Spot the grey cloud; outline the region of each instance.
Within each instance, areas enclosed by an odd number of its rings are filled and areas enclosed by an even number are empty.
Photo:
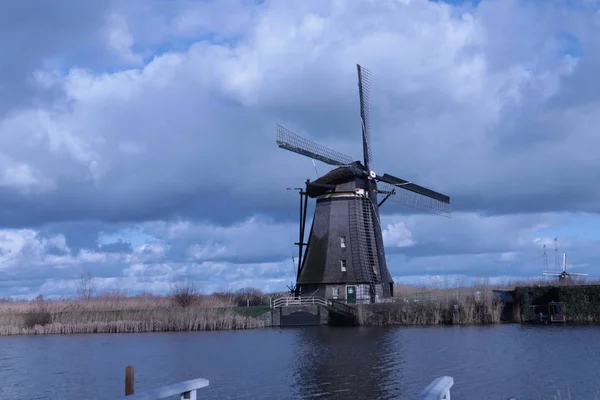
[[[13,100],[0,96],[0,222],[4,228],[39,228],[42,239],[63,233],[73,255],[85,249],[113,259],[47,270],[47,277],[69,279],[85,265],[104,278],[122,277],[123,269],[139,263],[168,280],[187,268],[212,284],[208,261],[221,265],[214,270],[238,282],[255,283],[254,273],[274,283],[291,266],[288,257],[296,254],[284,231],[296,239],[298,196],[284,188],[301,186],[307,177],[316,178],[311,160],[276,147],[274,126],[279,122],[302,135],[360,159],[360,131],[355,63],[359,62],[373,71],[372,122],[376,171],[390,173],[449,194],[458,217],[449,221],[436,217],[428,218],[392,203],[382,209],[383,214],[401,213],[418,244],[388,251],[393,258],[399,250],[410,262],[394,273],[415,273],[426,266],[428,254],[439,258],[431,271],[465,272],[478,266],[477,253],[488,253],[487,264],[504,251],[532,252],[536,249],[513,242],[511,235],[531,235],[530,227],[541,219],[540,212],[600,212],[600,193],[590,182],[600,169],[595,152],[597,115],[593,77],[598,61],[597,27],[587,9],[551,7],[544,3],[484,2],[463,9],[474,13],[471,20],[450,6],[423,2],[401,3],[311,2],[249,4],[251,14],[236,3],[179,3],[167,11],[162,4],[103,2],[84,9],[68,1],[24,16],[25,9],[15,8],[7,19],[37,21],[36,30],[12,29],[14,40],[0,40],[0,51],[16,61],[0,79]],[[211,237],[211,231],[196,230],[172,240],[159,237],[172,245],[160,259],[143,259],[127,241],[97,246],[98,233],[114,233],[135,223],[152,229],[152,221],[187,220],[231,233],[226,227],[252,216],[267,217],[281,227],[258,228],[251,236]],[[133,40],[132,51],[150,62],[136,70],[106,46],[108,16],[121,15]],[[573,66],[557,56],[564,48],[564,31],[578,38],[585,55]],[[48,91],[32,81],[32,71],[54,66],[58,73]],[[504,221],[502,226],[471,225],[462,217],[474,211]],[[222,28],[213,24],[214,18],[225,5],[231,12]],[[207,250],[197,259],[190,258],[190,247]],[[267,262],[278,264],[270,270],[255,265]],[[50,255],[63,256],[65,250],[47,249]],[[172,263],[172,272],[162,272],[160,265]],[[317,162],[319,175],[331,168]],[[490,271],[503,274],[504,263]],[[210,37],[220,37],[218,45],[208,43]]]
[[[89,64],[95,57],[102,56],[97,54],[100,38],[97,31],[103,24],[103,16],[109,3],[103,0],[86,3],[74,0],[55,1],[51,3],[26,0],[15,2],[3,2],[0,6],[0,51],[3,55],[0,65],[0,116],[4,115],[8,110],[20,106],[33,104],[34,96],[42,94],[31,85],[33,71],[47,65],[55,64],[61,68],[65,67],[65,62],[73,62]],[[86,50],[94,48],[96,53]]]
[[[522,23],[514,34],[506,35],[498,16],[519,14],[519,21],[529,21],[540,9],[517,3],[481,3],[473,12],[482,25],[450,18],[457,30],[456,37],[434,37],[416,32],[412,34],[434,47],[448,43],[460,60],[434,60],[426,70],[430,78],[415,70],[415,60],[432,58],[426,53],[402,60],[383,49],[398,26],[395,18],[386,19],[376,28],[363,9],[347,7],[345,18],[366,18],[357,43],[367,43],[376,31],[381,37],[381,47],[357,48],[344,36],[327,41],[322,34],[340,27],[350,30],[341,19],[299,17],[294,8],[281,9],[275,3],[261,6],[257,24],[279,15],[282,26],[257,25],[254,32],[235,44],[241,53],[237,55],[223,47],[199,44],[180,56],[169,55],[156,59],[140,73],[120,73],[121,77],[71,74],[64,88],[74,102],[67,114],[54,122],[65,127],[92,151],[85,161],[45,154],[38,165],[59,186],[43,196],[43,203],[11,190],[2,199],[5,225],[18,226],[90,218],[113,223],[174,217],[207,218],[228,224],[252,213],[270,213],[285,219],[284,186],[297,186],[314,173],[309,160],[274,147],[274,124],[280,122],[346,153],[360,156],[360,138],[354,62],[361,61],[374,70],[373,99],[374,152],[377,169],[408,178],[452,195],[455,209],[505,213],[538,210],[578,209],[596,212],[595,193],[585,189],[576,157],[570,169],[560,168],[559,182],[570,180],[569,191],[557,183],[544,184],[542,164],[550,170],[559,168],[537,156],[551,155],[568,128],[568,116],[560,113],[549,119],[547,102],[560,95],[575,78],[564,79],[550,100],[541,100],[539,89],[517,89],[525,99],[517,105],[499,100],[493,91],[511,82],[510,67],[525,65],[538,56],[537,71],[558,75],[553,57],[557,41],[553,35],[570,24],[554,25],[560,14],[542,5],[545,17],[524,42],[517,33],[531,25]],[[414,4],[409,10],[422,20],[412,19],[411,29],[424,22],[436,23],[434,17],[447,18],[442,11],[425,10]],[[466,103],[451,92],[470,81],[474,85],[485,85]],[[289,35],[294,24],[299,31],[290,38],[298,45],[281,48],[282,53],[273,52],[268,46],[278,46],[274,34]],[[173,12],[150,22],[162,25],[163,36],[146,40],[158,42],[168,36],[177,15]],[[303,60],[299,53],[322,43],[331,50]],[[105,174],[98,182],[84,181],[94,161]],[[457,68],[475,68],[471,78],[459,77],[458,72],[436,73],[453,66]],[[135,101],[118,96],[122,87],[130,85]],[[144,27],[132,19],[132,28],[143,43]],[[265,65],[253,65],[251,54],[265,54]],[[13,144],[15,159],[31,149]],[[394,38],[399,50],[408,45],[400,34]],[[311,2],[314,8],[326,16],[331,10]],[[287,51],[289,65],[268,64],[280,61]],[[484,102],[497,102],[500,110],[488,109]],[[478,72],[477,57],[483,57],[484,69]],[[574,134],[584,137],[587,128],[579,127]],[[473,105],[480,108],[479,115],[473,115]],[[513,54],[505,50],[518,43]],[[85,93],[87,84],[98,88]],[[33,124],[34,132],[47,129]],[[540,205],[540,197],[553,198]],[[155,70],[160,72],[161,80],[154,79]],[[576,67],[574,76],[586,72]],[[144,8],[143,13],[152,14],[152,8]],[[478,107],[470,101],[484,100]],[[321,175],[328,169],[318,165]],[[18,211],[20,203],[29,211]],[[121,13],[135,12],[126,8]]]
[[[255,219],[243,224],[226,227],[180,221],[155,223],[142,226],[143,232],[157,237],[159,247],[150,254],[143,248],[138,248],[133,252],[103,253],[91,248],[85,253],[71,253],[70,258],[54,259],[46,252],[38,250],[40,246],[30,239],[29,244],[20,251],[22,267],[0,271],[0,280],[7,282],[0,291],[0,295],[21,293],[22,286],[30,287],[23,294],[36,295],[43,288],[46,294],[58,294],[74,289],[82,271],[90,271],[103,291],[126,286],[133,293],[152,289],[164,293],[169,292],[171,282],[191,278],[205,291],[253,286],[263,290],[284,290],[286,285],[293,281],[294,269],[291,257],[296,257],[296,250],[292,243],[296,238],[295,226],[276,224],[269,220]],[[501,216],[492,218],[467,214],[457,216],[455,220],[441,223],[431,216],[384,217],[384,227],[401,222],[407,227],[413,244],[406,247],[396,248],[387,240],[387,255],[392,273],[401,282],[417,276],[458,274],[468,277],[508,276],[513,278],[535,276],[541,273],[541,239],[552,244],[552,238],[543,232],[548,226],[559,227],[567,221],[568,215]],[[569,261],[574,270],[596,274],[594,260],[598,258],[596,239],[575,240],[568,237],[561,239],[561,248],[569,254]],[[207,251],[198,258],[186,251],[196,245],[203,247]]]
[[[133,253],[132,243],[120,240],[112,243],[103,244],[98,246],[97,251],[107,253]]]
[[[398,248],[387,245],[387,254],[401,253],[409,257],[496,254],[513,251],[537,251],[541,248],[533,242],[533,238],[544,233],[537,226],[544,224],[559,225],[565,219],[553,214],[541,214],[486,217],[477,216],[473,214],[458,214],[452,220],[440,219],[433,216],[413,216],[406,218],[384,218],[382,222],[385,231],[397,229],[394,225],[399,223],[409,231],[414,245]]]
[[[45,202],[27,204],[27,198],[15,192],[4,197],[4,208],[14,211],[4,217],[6,224],[15,226],[73,219],[90,218],[111,222],[130,222],[174,217],[210,218],[218,222],[231,222],[251,213],[277,213],[284,219],[283,186],[298,186],[313,170],[309,160],[276,148],[274,144],[274,127],[277,122],[288,123],[341,151],[357,155],[360,144],[354,62],[343,63],[325,51],[316,59],[262,73],[259,65],[243,67],[252,60],[246,53],[261,52],[267,55],[264,69],[281,58],[258,40],[266,38],[266,31],[237,44],[243,55],[237,57],[227,49],[199,44],[181,56],[167,55],[154,61],[140,73],[120,73],[120,77],[107,75],[101,78],[83,73],[71,74],[64,89],[78,106],[54,123],[67,126],[91,152],[83,161],[56,155],[43,157],[44,170],[59,186],[44,196]],[[505,158],[521,146],[522,132],[543,131],[550,125],[519,114],[520,108],[500,115],[503,122],[496,126],[490,124],[490,110],[482,109],[483,114],[470,121],[472,103],[463,104],[452,92],[459,76],[432,76],[432,82],[410,70],[396,56],[384,63],[379,47],[368,51],[373,60],[367,65],[376,71],[374,82],[374,130],[376,165],[383,171],[403,176],[453,195],[456,210],[508,208],[504,212],[519,212],[518,206],[536,196],[523,189],[539,184],[530,178],[523,182],[513,164]],[[462,31],[453,47],[471,46],[465,37],[480,35],[480,29],[468,22],[451,21]],[[306,32],[293,38],[302,50],[323,40],[306,28]],[[504,67],[477,72],[483,76],[470,78],[474,84],[496,70],[498,83],[511,79]],[[98,170],[105,173],[97,182],[81,180],[91,171],[90,162],[98,163]],[[491,66],[496,49],[486,45],[474,45]],[[494,83],[476,95],[487,101],[494,101]],[[353,48],[346,39],[325,44],[332,49]],[[312,29],[334,29],[329,21],[314,19]],[[521,152],[513,159],[532,166],[535,158]],[[486,198],[479,202],[468,203],[481,189],[480,184],[486,185]],[[131,86],[135,102],[119,96],[124,86]],[[525,55],[533,51],[530,43],[527,51],[511,58],[513,63],[526,62]],[[473,180],[479,185],[465,184],[467,171],[481,171]],[[498,148],[490,148],[484,137],[495,137],[503,144]],[[435,46],[455,39],[422,37]],[[454,64],[449,58],[437,67],[430,67],[431,74]],[[305,27],[309,25],[286,10],[289,21]],[[14,203],[26,204],[34,213],[17,212]],[[419,117],[419,107],[434,107],[435,111]],[[575,201],[566,199],[555,208],[576,206]],[[426,21],[432,17],[415,7],[411,9]],[[516,201],[507,201],[504,187],[510,188]],[[542,194],[554,196],[558,190],[547,186]],[[361,50],[336,50],[341,54],[351,51],[360,60]],[[406,90],[411,78],[417,84],[411,92]],[[483,23],[489,19],[483,4],[481,13]],[[159,69],[162,81],[154,79],[155,70]],[[390,19],[383,32],[394,29]],[[540,64],[553,74],[553,65]],[[357,11],[349,11],[349,17],[357,17]],[[486,34],[498,34],[493,26]],[[97,89],[83,91],[91,83]],[[461,156],[460,151],[468,151],[472,156]],[[319,173],[328,170],[320,164]],[[537,116],[545,111],[540,105]],[[517,36],[503,39],[517,41]],[[525,191],[525,201],[518,197]],[[437,143],[428,150],[431,140]],[[442,86],[435,91],[434,83]]]

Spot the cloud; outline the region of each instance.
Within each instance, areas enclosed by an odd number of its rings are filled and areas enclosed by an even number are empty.
[[[223,2],[182,2],[175,5],[99,2],[91,8],[60,1],[51,9],[0,6],[0,20],[18,25],[9,41],[0,41],[5,60],[14,60],[0,78],[0,218],[6,236],[0,270],[3,294],[43,290],[67,293],[74,286],[64,283],[87,265],[108,285],[124,282],[140,290],[167,290],[168,283],[189,273],[212,289],[229,283],[284,288],[293,276],[294,242],[297,238],[297,197],[285,190],[328,170],[327,166],[309,160],[276,147],[274,129],[277,122],[310,139],[357,158],[361,152],[355,63],[360,63],[372,71],[371,116],[375,171],[390,173],[451,195],[455,217],[451,220],[417,214],[390,202],[382,208],[389,263],[397,279],[420,274],[513,275],[537,274],[539,268],[507,268],[540,253],[539,242],[549,225],[566,245],[573,234],[560,229],[582,214],[597,225],[600,191],[590,183],[600,171],[600,163],[595,155],[598,93],[593,75],[600,62],[594,4],[570,5],[562,2],[486,1],[457,5],[422,0],[383,2],[346,0],[285,2],[231,1]],[[593,272],[593,236],[570,241],[573,262]],[[50,242],[62,238],[62,251]]]
[[[403,221],[400,221],[393,224],[388,224],[386,227],[382,229],[383,238],[384,242],[384,246],[388,247],[396,247],[400,248],[405,247],[409,247],[415,244],[412,238],[412,232],[408,229]]]
[[[133,53],[131,46],[134,44],[134,39],[129,29],[127,22],[123,16],[116,14],[112,14],[109,18],[109,26],[106,32],[106,39],[109,48],[125,61],[135,65],[135,64],[139,64],[143,61],[140,56]]]

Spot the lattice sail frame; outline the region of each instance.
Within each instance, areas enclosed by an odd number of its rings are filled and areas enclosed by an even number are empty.
[[[293,152],[315,159],[319,160],[327,164],[339,166],[346,165],[353,163],[352,157],[346,155],[304,138],[277,124],[277,141],[278,146]]]
[[[360,111],[362,121],[363,143],[364,148],[363,151],[365,160],[364,161],[365,167],[370,168],[373,160],[372,155],[371,143],[370,116],[370,98],[371,76],[371,72],[367,69],[357,64],[359,83]]]
[[[390,200],[403,205],[449,218],[451,217],[451,211],[450,204],[440,201],[436,199],[403,189],[400,187],[383,182],[378,182],[378,196],[384,197],[391,192],[394,191],[396,192],[389,197]]]

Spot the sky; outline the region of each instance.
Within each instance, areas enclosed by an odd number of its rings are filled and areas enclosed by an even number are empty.
[[[276,124],[357,159],[362,155],[356,69],[357,62],[372,71],[371,114],[373,169],[409,180],[451,196],[452,217],[448,219],[387,202],[381,209],[388,266],[396,282],[414,284],[485,279],[492,282],[542,277],[544,243],[548,246],[548,268],[554,268],[554,236],[568,257],[568,270],[600,278],[600,187],[596,184],[600,175],[600,82],[596,77],[600,64],[600,0],[507,0],[456,1],[398,0],[175,1],[59,0],[48,3],[26,0],[0,3],[0,221],[0,297],[68,296],[76,294],[81,273],[91,273],[97,292],[111,291],[168,293],[175,283],[191,279],[203,293],[252,287],[265,291],[284,290],[293,281],[298,231],[298,193],[286,190],[328,172],[331,167],[276,147]]]

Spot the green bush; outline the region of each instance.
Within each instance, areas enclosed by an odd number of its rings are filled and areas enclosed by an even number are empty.
[[[571,286],[543,286],[517,287],[514,292],[515,302],[520,306],[521,312],[521,321],[524,322],[536,320],[537,316],[531,306],[537,305],[544,306],[553,301],[565,303],[565,316],[567,321],[580,323],[587,322],[593,323],[600,322],[600,285],[573,285]]]

